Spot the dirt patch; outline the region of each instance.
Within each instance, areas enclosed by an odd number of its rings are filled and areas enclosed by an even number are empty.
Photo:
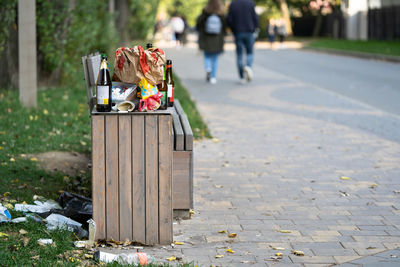
[[[62,172],[70,176],[75,176],[83,172],[87,173],[90,171],[91,165],[90,157],[86,155],[75,152],[70,152],[50,151],[52,152],[39,153],[41,154],[27,155],[30,157],[36,157],[39,162],[39,166],[45,170],[51,172]]]

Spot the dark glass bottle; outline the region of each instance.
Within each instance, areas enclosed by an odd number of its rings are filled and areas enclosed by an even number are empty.
[[[99,73],[97,78],[96,87],[96,110],[99,112],[109,112],[111,111],[112,95],[112,84],[108,67],[107,58],[105,54],[102,54],[101,59],[101,63]]]
[[[168,91],[168,106],[171,107],[174,105],[174,83],[172,71],[172,60],[167,60],[166,63],[166,80]]]
[[[166,69],[164,64],[163,71],[163,80],[161,83],[157,85],[159,92],[163,94],[163,97],[161,99],[161,104],[159,108],[159,109],[163,110],[167,109],[168,105],[168,95],[167,97],[168,91],[168,87],[166,81]]]

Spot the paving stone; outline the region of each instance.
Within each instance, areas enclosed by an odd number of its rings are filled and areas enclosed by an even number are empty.
[[[174,224],[175,239],[184,241],[185,245],[175,249],[164,249],[158,246],[148,250],[151,255],[164,260],[173,253],[181,253],[185,260],[193,261],[205,266],[215,265],[224,266],[327,266],[338,263],[349,266],[358,266],[352,263],[355,257],[372,255],[400,244],[400,195],[395,194],[392,190],[400,190],[400,158],[400,143],[397,135],[387,135],[398,131],[400,124],[399,118],[307,82],[270,69],[256,57],[254,67],[256,77],[252,84],[241,86],[233,82],[237,77],[234,51],[228,49],[221,57],[220,79],[217,87],[211,86],[203,81],[202,56],[196,54],[193,48],[182,48],[179,52],[173,49],[166,51],[174,61],[175,70],[196,101],[197,106],[213,135],[219,142],[211,140],[199,140],[194,143],[194,218]],[[284,256],[280,262],[270,262],[270,256],[276,253],[269,245],[285,247]],[[225,229],[238,234],[237,238],[231,239],[217,232]],[[291,249],[303,250],[307,256],[300,257],[290,254]],[[243,91],[250,89],[257,97],[249,98],[243,97]],[[277,53],[293,53],[294,58],[300,51],[272,51]],[[237,252],[233,255],[226,255],[228,245]],[[274,231],[282,229],[292,230],[292,234],[285,234]],[[217,251],[227,256],[221,259],[214,259]],[[383,262],[388,256],[373,256]],[[351,177],[348,181],[340,180],[341,175]],[[374,182],[379,186],[374,189],[368,187]],[[256,53],[267,53],[271,51],[260,50]]]

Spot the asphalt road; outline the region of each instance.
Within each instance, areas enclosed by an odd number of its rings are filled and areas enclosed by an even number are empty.
[[[359,58],[318,53],[300,50],[259,50],[256,51],[255,64],[284,74],[305,83],[309,84],[329,90],[359,101],[382,110],[396,115],[400,115],[400,64]]]

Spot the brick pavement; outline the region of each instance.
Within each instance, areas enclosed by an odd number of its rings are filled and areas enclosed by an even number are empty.
[[[228,50],[220,60],[219,79],[217,86],[205,84],[201,54],[190,48],[179,50],[170,49],[166,52],[173,60],[174,68],[196,101],[201,114],[207,122],[214,139],[195,142],[194,197],[195,214],[192,219],[174,223],[174,240],[183,241],[184,245],[148,248],[144,249],[161,262],[172,255],[183,257],[183,261],[196,263],[201,266],[329,266],[339,264],[343,266],[367,266],[385,258],[388,264],[400,264],[398,258],[389,255],[400,255],[398,250],[388,251],[386,257],[378,256],[390,249],[397,249],[400,244],[400,136],[393,132],[400,132],[400,118],[380,111],[352,100],[261,67],[256,61],[254,67],[256,78],[252,84],[244,86],[237,84],[233,52]],[[300,257],[292,254],[290,250],[302,250],[305,255]],[[282,258],[275,261],[272,257],[278,252],[282,252]],[[230,239],[226,233],[218,233],[222,230],[238,235]],[[340,177],[345,175],[350,180],[345,180]],[[236,253],[227,253],[228,248]],[[223,259],[214,257],[223,254]],[[284,250],[273,250],[279,246]]]

